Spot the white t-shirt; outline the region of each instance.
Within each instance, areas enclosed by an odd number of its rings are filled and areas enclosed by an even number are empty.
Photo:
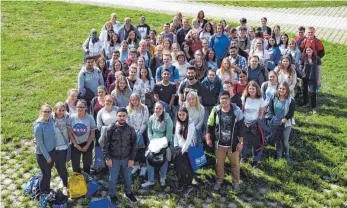
[[[245,99],[246,98],[242,97],[242,104],[244,107],[244,113],[245,121],[248,122],[252,122],[257,120],[259,116],[259,112],[260,108],[265,107],[265,103],[263,99],[264,98],[259,98],[253,99],[249,97],[247,97],[246,102],[245,104]]]
[[[179,81],[182,81],[186,78],[187,74],[187,68],[191,66],[189,63],[185,62],[185,64],[181,65],[180,66],[178,62],[175,62],[173,65],[179,70],[179,74],[180,76]]]

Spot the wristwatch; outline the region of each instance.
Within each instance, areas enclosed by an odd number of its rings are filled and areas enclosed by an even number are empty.
[[[240,142],[241,145],[243,145],[243,142]]]

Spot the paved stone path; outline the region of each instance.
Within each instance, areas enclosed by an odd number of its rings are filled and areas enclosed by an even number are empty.
[[[307,8],[258,8],[242,7],[215,5],[214,4],[190,2],[183,0],[108,0],[88,0],[84,1],[76,0],[66,0],[70,2],[119,7],[158,12],[172,13],[173,14],[180,10],[185,15],[195,16],[199,10],[203,10],[208,18],[224,19],[236,22],[238,22],[241,17],[246,17],[249,25],[260,25],[260,21],[261,17],[266,16],[270,26],[277,24],[281,26],[282,31],[297,33],[297,28],[302,25],[305,26],[312,26],[316,27],[316,35],[321,39],[337,43],[347,44],[347,7]]]

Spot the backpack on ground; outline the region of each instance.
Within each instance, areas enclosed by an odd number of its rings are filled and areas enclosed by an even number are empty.
[[[94,200],[96,201],[91,201],[89,204],[89,208],[116,208],[116,206],[107,198],[102,198],[104,199]]]
[[[84,196],[87,192],[87,184],[85,179],[83,175],[79,173],[74,172],[71,177],[70,177],[68,182],[69,196],[71,198],[78,198]]]
[[[24,191],[24,195],[26,196],[30,194],[32,194],[37,191],[38,188],[39,190],[39,183],[41,179],[42,175],[43,174],[37,174],[33,176],[25,186]]]

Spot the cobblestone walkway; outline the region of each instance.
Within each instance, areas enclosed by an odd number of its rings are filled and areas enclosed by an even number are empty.
[[[270,27],[278,23],[281,27],[282,31],[297,33],[297,28],[302,25],[305,26],[312,26],[316,27],[316,35],[321,39],[337,43],[347,44],[347,7],[309,8],[258,8],[242,7],[215,5],[214,4],[189,2],[184,0],[109,0],[89,0],[85,1],[75,0],[66,0],[70,2],[74,2],[98,5],[121,7],[130,8],[141,10],[160,12],[171,13],[173,14],[180,10],[185,15],[195,16],[199,10],[203,10],[206,16],[210,18],[223,19],[238,22],[241,17],[247,17],[249,25],[260,25],[260,17],[267,16]]]

